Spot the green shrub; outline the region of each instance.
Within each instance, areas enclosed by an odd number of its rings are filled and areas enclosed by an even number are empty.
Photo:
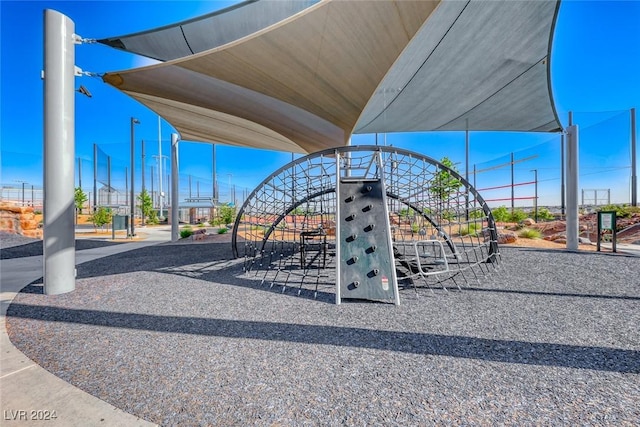
[[[530,239],[538,239],[542,237],[540,230],[525,228],[518,233],[519,237]]]
[[[200,228],[204,228],[205,226],[206,225],[202,222],[201,222],[197,224],[197,227]]]
[[[235,207],[229,206],[221,206],[219,212],[220,218],[223,224],[232,224],[234,221],[236,216],[236,212]]]
[[[461,226],[459,229],[459,235],[462,236],[470,235],[474,236],[477,235],[478,229],[480,225],[475,223],[471,223],[466,226]]]
[[[640,213],[640,207],[635,207],[629,206],[625,204],[621,205],[617,205],[609,204],[599,208],[598,211],[616,211],[616,217],[621,218],[629,218],[634,213]]]
[[[410,208],[403,208],[405,209],[401,209],[398,214],[399,214],[400,217],[409,218],[414,216],[415,214],[414,210]]]
[[[219,234],[224,234],[228,232],[228,229],[226,228],[219,228],[217,232]]]
[[[186,225],[181,231],[180,229],[180,237],[183,238],[187,238],[193,235],[193,231],[190,226]]]
[[[547,221],[554,220],[555,216],[546,208],[538,208],[537,213],[538,221]],[[535,218],[536,214],[535,210],[533,210],[530,215],[531,218]]]
[[[98,208],[90,219],[93,223],[95,227],[99,227],[103,228],[104,225],[111,223],[112,217],[112,213],[110,209],[102,206]]]
[[[492,213],[495,221],[498,222],[509,222],[511,215],[507,208],[504,206],[500,206],[500,207],[492,209]]]
[[[147,224],[155,224],[155,225],[159,224],[159,219],[156,211],[155,210],[151,210],[147,218]]]
[[[486,217],[484,211],[480,209],[478,209],[471,211],[469,214],[469,218],[474,219],[478,219]]]
[[[510,216],[510,222],[514,222],[517,223],[522,221],[527,218],[527,214],[521,209],[514,209]]]

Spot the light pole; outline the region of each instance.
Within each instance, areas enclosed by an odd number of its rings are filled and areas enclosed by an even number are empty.
[[[230,173],[228,173],[229,183],[228,182],[229,188],[229,199],[231,203],[232,201],[232,189],[231,184],[232,174]]]
[[[131,116],[130,125],[131,144],[130,148],[131,176],[130,201],[130,236],[132,239],[135,235],[134,219],[135,203],[134,193],[135,165],[135,147],[134,128],[135,124],[140,124],[139,120]]]
[[[163,177],[162,170],[167,171],[166,162],[163,166],[163,164],[168,158],[168,156],[159,154],[161,155],[154,155],[152,156],[158,164],[158,172],[159,194],[159,217],[160,219],[164,218],[163,209],[164,204],[163,199],[165,196],[163,189]],[[165,188],[169,188],[168,182]]]
[[[143,196],[146,194],[145,181],[145,149],[144,140],[142,140],[141,143],[141,152],[142,172],[141,177],[142,191],[141,195]],[[145,227],[145,214],[143,210],[142,209],[142,205],[144,205],[144,200],[141,199],[141,225]]]
[[[539,170],[535,169],[530,171],[534,172],[534,186],[535,190],[534,199],[534,215],[535,215],[534,219],[537,224],[538,220],[538,171]]]

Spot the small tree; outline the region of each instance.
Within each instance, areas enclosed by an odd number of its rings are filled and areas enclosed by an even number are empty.
[[[82,214],[82,210],[85,203],[87,202],[88,198],[86,194],[83,191],[81,187],[77,187],[75,188],[74,197],[74,202],[76,210],[76,212]]]
[[[146,218],[150,218],[153,211],[153,203],[151,197],[145,188],[138,196],[137,198],[140,203],[138,206],[142,213],[143,223]],[[156,221],[157,223],[157,218]]]
[[[453,216],[453,212],[444,212],[449,206],[451,196],[458,191],[462,184],[460,180],[456,178],[447,170],[441,169],[436,173],[429,190],[435,198],[439,200],[440,204],[440,209],[443,215]],[[451,160],[447,157],[443,157],[440,162],[443,165],[449,169],[457,173],[457,169]]]
[[[110,209],[102,206],[96,210],[91,219],[95,227],[101,227],[102,230],[105,225],[111,223],[112,217],[112,213]]]
[[[235,207],[229,206],[222,206],[219,211],[221,220],[222,220],[222,223],[227,224],[231,224],[235,219],[236,214]]]

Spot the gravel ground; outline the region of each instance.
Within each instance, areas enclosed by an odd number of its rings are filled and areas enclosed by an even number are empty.
[[[504,247],[502,269],[461,292],[401,291],[402,306],[356,301],[334,306],[332,290],[326,287],[315,300],[312,293],[261,287],[259,278],[242,275],[242,263],[230,260],[229,243],[208,243],[195,245],[157,245],[79,265],[76,291],[69,294],[44,297],[38,284],[31,285],[16,297],[7,314],[7,329],[14,344],[43,367],[72,384],[132,414],[165,426],[232,425],[386,425],[638,425],[640,414],[640,259],[618,255]]]
[[[43,241],[39,239],[29,238],[16,234],[0,232],[0,259],[8,259],[25,257],[43,255]],[[121,242],[113,242],[101,240],[76,239],[76,250],[83,250],[112,245],[117,244],[121,244]]]

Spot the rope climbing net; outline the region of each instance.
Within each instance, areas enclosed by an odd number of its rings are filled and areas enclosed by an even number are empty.
[[[490,209],[474,188],[454,170],[427,156],[393,147],[371,146],[349,146],[318,152],[295,160],[272,173],[249,196],[239,211],[233,231],[233,249],[236,257],[244,257],[244,273],[271,287],[280,286],[283,291],[312,292],[315,298],[319,292],[335,293],[337,303],[343,298],[369,299],[398,302],[398,286],[404,287],[448,290],[449,283],[461,290],[460,285],[495,270],[499,261],[496,227]]]

